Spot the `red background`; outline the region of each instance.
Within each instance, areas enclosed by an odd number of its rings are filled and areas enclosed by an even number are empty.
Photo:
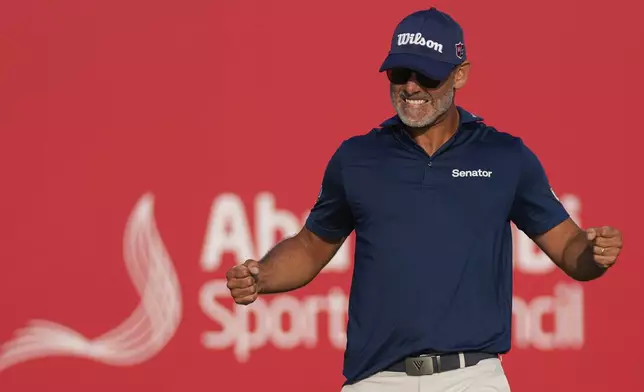
[[[644,271],[637,238],[643,234],[635,190],[642,179],[640,109],[644,62],[641,2],[615,0],[606,5],[572,0],[531,2],[504,0],[418,2],[326,1],[322,2],[238,0],[234,1],[21,1],[0,1],[0,342],[9,341],[32,318],[59,322],[91,338],[102,335],[128,317],[139,301],[123,263],[122,246],[124,226],[137,200],[146,192],[154,194],[157,226],[179,277],[183,304],[182,319],[176,334],[159,354],[139,365],[122,367],[71,357],[52,357],[21,363],[0,372],[0,391],[161,391],[276,390],[339,391],[343,350],[331,347],[322,321],[316,346],[282,350],[269,343],[253,352],[248,363],[238,363],[231,349],[211,350],[201,344],[202,333],[218,328],[199,306],[200,289],[210,280],[222,278],[233,262],[229,256],[216,271],[205,272],[200,264],[212,202],[226,191],[243,199],[249,225],[254,228],[253,199],[262,191],[273,193],[278,209],[291,211],[301,218],[316,198],[325,163],[342,139],[367,131],[391,114],[386,77],[377,72],[397,22],[409,12],[434,5],[452,14],[464,26],[472,71],[467,87],[457,95],[457,103],[485,118],[488,123],[523,138],[542,160],[558,195],[574,195],[580,199],[582,225],[613,225],[623,230],[626,246],[618,266],[598,281],[583,284],[583,347],[558,349],[516,348],[503,360],[513,391],[563,391],[644,390],[643,302],[639,284]],[[556,282],[573,283],[559,271],[538,275],[516,272],[516,295],[527,301],[539,295],[551,295]],[[333,285],[348,290],[351,270],[325,274],[292,296],[326,295]],[[544,318],[544,328],[552,328],[553,321]]]

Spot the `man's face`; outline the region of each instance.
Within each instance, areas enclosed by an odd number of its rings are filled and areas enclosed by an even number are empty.
[[[386,72],[390,82],[390,93],[392,103],[398,115],[404,124],[413,128],[421,128],[433,125],[439,117],[445,113],[453,103],[455,90],[453,73],[444,81],[433,80],[410,70],[402,69],[394,69]]]

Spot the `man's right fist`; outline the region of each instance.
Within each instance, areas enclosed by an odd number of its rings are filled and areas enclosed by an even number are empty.
[[[227,287],[230,289],[231,295],[237,304],[247,305],[255,301],[258,295],[258,291],[257,276],[259,272],[259,263],[254,260],[247,260],[242,264],[229,269],[226,275],[227,281]]]

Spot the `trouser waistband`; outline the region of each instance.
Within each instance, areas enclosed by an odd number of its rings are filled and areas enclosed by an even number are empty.
[[[485,353],[481,352],[470,352],[466,353],[456,353],[437,355],[424,355],[406,358],[402,361],[395,363],[384,371],[404,372],[411,376],[429,375],[467,367],[475,365],[483,359],[498,358],[498,354]]]

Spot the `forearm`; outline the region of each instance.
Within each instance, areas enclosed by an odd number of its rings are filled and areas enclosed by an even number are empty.
[[[603,275],[606,270],[597,264],[594,259],[592,242],[588,240],[584,231],[580,231],[579,233],[570,239],[564,251],[563,258],[563,270],[572,278],[579,281],[587,281],[595,279]]]
[[[307,284],[314,279],[326,263],[326,260],[318,260],[311,248],[306,239],[299,236],[284,239],[273,248],[259,261],[260,265],[260,272],[257,278],[259,290],[259,294],[268,294],[285,292],[297,289]]]

